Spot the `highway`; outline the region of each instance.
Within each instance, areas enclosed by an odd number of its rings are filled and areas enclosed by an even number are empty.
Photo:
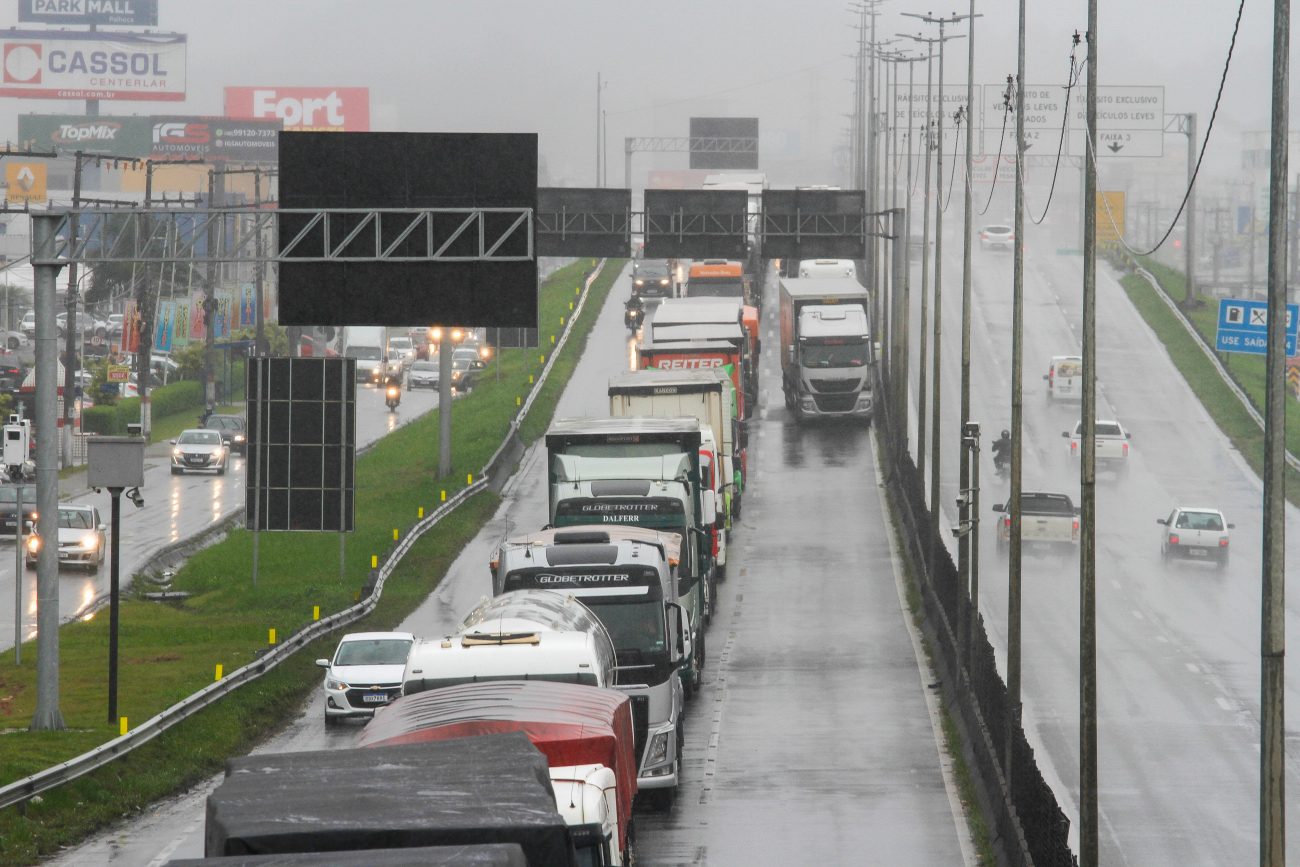
[[[225,476],[206,474],[170,475],[170,445],[165,442],[150,445],[145,456],[144,508],[136,508],[123,497],[122,507],[120,572],[124,589],[132,577],[160,548],[196,535],[244,506],[244,458],[232,455],[230,468]],[[377,388],[358,388],[357,443],[363,446],[438,406],[437,392],[429,390],[403,391],[402,402],[394,413],[387,410]],[[111,552],[106,551],[103,565],[95,572],[65,568],[60,572],[60,618],[63,622],[83,617],[103,604],[109,591]],[[15,623],[13,613],[15,562],[12,536],[0,541],[0,625],[0,649],[13,647]],[[97,494],[86,488],[84,472],[60,481],[60,500],[97,505],[106,525],[110,519],[110,498],[107,492]],[[26,642],[36,636],[36,570],[27,568],[23,583],[22,634]]]
[[[1098,265],[1098,417],[1119,419],[1132,433],[1129,476],[1098,471],[1097,599],[1100,859],[1109,865],[1218,865],[1251,863],[1257,859],[1258,793],[1261,483],[1202,408],[1110,272]],[[1045,775],[1078,831],[1079,602],[1077,558],[1026,552],[1023,573],[1023,690],[1026,730]],[[1024,490],[1062,491],[1079,503],[1078,467],[1060,433],[1079,420],[1079,403],[1049,403],[1043,378],[1050,356],[1081,352],[1082,258],[1056,252],[1078,245],[1071,232],[1041,229],[1026,232],[1024,359]],[[983,423],[980,606],[1005,677],[1008,582],[1006,558],[995,550],[993,504],[1005,501],[1009,483],[995,475],[988,446],[1010,419],[1012,272],[1010,255],[977,247],[973,269],[972,418]],[[961,304],[960,214],[953,208],[947,221],[958,231],[945,237],[943,345],[942,503],[948,522],[956,524]],[[1160,560],[1160,518],[1177,505],[1220,507],[1233,524],[1231,566],[1221,573],[1211,563]],[[1287,535],[1300,535],[1300,513],[1287,508]],[[1293,600],[1285,618],[1292,635],[1299,625]],[[1300,863],[1300,841],[1288,843],[1288,862]],[[1287,787],[1300,785],[1293,759],[1287,764]],[[1293,708],[1300,699],[1291,676],[1286,700]],[[1296,600],[1295,570],[1290,570],[1288,599]],[[913,263],[912,287],[919,294],[919,264]]]
[[[899,865],[974,864],[966,828],[938,739],[931,679],[902,607],[868,430],[858,427],[798,427],[784,415],[774,350],[764,355],[762,411],[751,421],[751,481],[744,516],[732,536],[733,562],[709,636],[703,693],[687,710],[682,792],[670,814],[637,814],[639,864],[860,864],[869,852],[872,861]],[[544,448],[529,449],[506,489],[501,509],[459,556],[438,588],[401,626],[420,635],[435,635],[450,629],[490,590],[488,556],[504,535],[538,528],[547,520]],[[202,856],[204,801],[216,778],[48,862],[57,865],[159,865],[171,858]],[[624,277],[612,292],[556,413],[559,417],[607,414],[606,383],[610,374],[627,366],[636,349],[622,325],[622,304],[629,287]],[[285,730],[257,751],[276,752],[351,746],[360,726],[324,729],[319,695],[313,695]],[[767,310],[764,329],[775,328],[775,310]]]

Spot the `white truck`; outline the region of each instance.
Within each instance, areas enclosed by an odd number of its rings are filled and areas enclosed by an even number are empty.
[[[356,359],[356,378],[358,382],[380,383],[384,375],[387,346],[385,328],[381,326],[348,326],[341,330],[339,355]]]
[[[618,660],[618,688],[633,700],[639,773],[638,787],[665,808],[671,803],[678,785],[684,691],[678,670],[690,663],[688,614],[677,601],[676,566],[680,556],[680,536],[634,527],[590,525],[540,531],[504,540],[491,559],[494,593],[539,588],[571,594],[589,608],[609,630]]]
[[[780,281],[781,355],[783,387],[786,405],[798,419],[820,416],[870,419],[873,411],[874,350],[869,323],[870,295],[854,278],[785,278]]]
[[[466,617],[459,632],[436,639],[420,639],[412,647],[402,679],[402,695],[465,683],[517,679],[535,679],[605,687],[614,685],[617,675],[616,655],[608,632],[596,616],[572,596],[547,590],[520,590],[487,600]]]
[[[744,485],[742,453],[745,447],[746,434],[744,426],[737,416],[733,385],[725,372],[714,369],[690,370],[644,369],[615,375],[609,381],[610,414],[614,417],[693,417],[712,433],[713,444],[702,443],[701,450],[707,450],[712,458],[715,495],[726,531],[740,512]],[[718,579],[725,579],[726,559],[724,532],[717,558]]]
[[[1121,475],[1128,474],[1131,433],[1127,432],[1118,421],[1098,419],[1095,424],[1095,461],[1098,469],[1110,469]],[[1063,431],[1061,436],[1069,441],[1069,454],[1074,459],[1080,459],[1083,439],[1082,421],[1078,421],[1072,430]]]

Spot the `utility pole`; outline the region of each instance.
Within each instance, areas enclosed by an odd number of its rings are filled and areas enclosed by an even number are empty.
[[[963,237],[960,421],[960,429],[964,437],[970,420],[970,401],[973,199],[971,180],[973,165],[974,136],[973,107],[974,91],[975,19],[980,16],[975,13],[975,0],[970,0],[968,16],[968,58],[966,100],[966,132]],[[970,632],[973,627],[968,618],[978,621],[978,562],[972,562],[973,530],[967,530],[958,539],[958,569],[959,583],[972,604],[967,616],[959,616],[959,660],[965,660]],[[971,471],[971,457],[978,458],[978,439],[973,448],[959,447],[959,478],[963,486],[967,486]],[[959,525],[965,529],[971,526],[971,501],[964,491],[959,500]],[[964,663],[958,666],[964,670]]]
[[[926,444],[927,362],[929,298],[929,259],[931,152],[934,146],[932,139],[932,115],[931,92],[933,45],[939,39],[929,39],[907,34],[898,34],[927,45],[926,124],[926,132],[923,145],[925,160],[924,178],[922,192],[924,198],[922,244],[922,282],[920,304],[919,336],[917,450],[917,463],[920,485],[924,491],[926,472]]]
[[[1004,761],[1004,774],[1010,786],[1014,778],[1013,732],[1021,723],[1021,588],[1022,569],[1021,554],[1022,528],[1021,511],[1023,439],[1023,289],[1024,163],[1025,154],[1023,85],[1025,73],[1026,33],[1026,0],[1018,0],[1018,54],[1014,96],[1016,156],[1014,206],[1011,419],[1012,451],[1009,499],[1005,509],[1010,516],[1009,544],[1007,686],[1008,694],[1008,714]]]
[[[1266,370],[1263,527],[1262,550],[1260,797],[1260,867],[1283,867],[1286,861],[1285,832],[1285,605],[1285,430],[1287,398],[1284,391],[1287,254],[1287,214],[1289,59],[1290,19],[1289,0],[1274,0],[1270,179],[1268,243],[1268,308]]]
[[[68,286],[66,296],[66,311],[64,359],[64,371],[61,442],[61,468],[72,466],[72,410],[78,364],[76,358],[76,338],[81,324],[77,321],[78,271],[77,261],[74,257],[68,266]],[[73,212],[69,221],[70,237],[74,245],[79,231],[79,218],[77,211],[81,204],[83,165],[88,156],[79,150],[74,153]],[[45,439],[49,432],[41,431],[40,437]]]
[[[598,70],[596,88],[596,105],[595,126],[596,148],[596,167],[595,186],[601,187],[602,167],[601,125],[602,109],[601,105],[603,85],[601,75]]]
[[[1095,466],[1096,400],[1096,228],[1097,172],[1096,160],[1098,35],[1097,0],[1088,0],[1086,119],[1082,311],[1082,350],[1083,384],[1081,415],[1082,436],[1080,470],[1080,779],[1080,867],[1098,867],[1098,783],[1096,603],[1096,489]]]
[[[941,449],[940,425],[943,420],[943,391],[940,386],[943,369],[944,297],[944,43],[951,39],[961,39],[961,35],[944,36],[944,27],[963,21],[967,16],[934,17],[927,14],[904,12],[904,16],[939,25],[939,100],[939,109],[936,113],[935,192],[935,304],[933,344],[934,351],[930,445],[930,561],[932,569],[939,552],[940,481]]]
[[[908,455],[908,418],[910,379],[909,373],[910,357],[910,249],[912,235],[911,222],[911,196],[913,192],[913,163],[912,159],[913,143],[916,138],[916,126],[914,122],[914,66],[909,62],[907,155],[906,188],[908,196],[904,210],[904,250],[901,261],[901,286],[903,295],[899,315],[899,371],[896,415],[899,434],[899,459]],[[929,52],[927,47],[926,59],[929,63]]]
[[[215,385],[214,356],[214,331],[216,303],[215,296],[217,279],[216,264],[212,258],[217,244],[225,241],[217,237],[215,221],[209,219],[207,235],[208,255],[205,278],[205,296],[202,303],[205,347],[203,357],[204,406],[216,409],[217,403]],[[210,211],[216,210],[219,202],[224,202],[224,174],[214,168],[209,172],[208,207]]]
[[[1196,295],[1196,273],[1195,269],[1197,244],[1196,239],[1196,195],[1195,186],[1196,162],[1197,114],[1188,112],[1186,118],[1188,190],[1186,233],[1184,248],[1186,273],[1184,306],[1189,308]]]

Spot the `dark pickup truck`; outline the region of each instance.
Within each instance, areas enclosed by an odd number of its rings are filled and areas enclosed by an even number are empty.
[[[1060,493],[1027,491],[1021,493],[1021,535],[1023,544],[1077,545],[1079,540],[1078,508],[1074,506],[1069,496]],[[993,511],[1004,514],[997,524],[997,539],[999,548],[1003,549],[1009,544],[1011,524],[1010,504],[999,503],[993,506]]]

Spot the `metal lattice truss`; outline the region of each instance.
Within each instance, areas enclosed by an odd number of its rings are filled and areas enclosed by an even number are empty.
[[[761,235],[765,242],[768,238],[794,238],[796,242],[818,238],[833,239],[851,238],[864,245],[869,235],[885,236],[887,220],[882,221],[881,215],[861,214],[804,213],[797,211],[793,213],[779,213],[775,214],[764,212],[761,216]]]
[[[617,234],[626,235],[631,234],[633,218],[638,215],[630,211],[614,212],[573,211],[565,210],[549,212],[539,211],[535,214],[538,236],[551,236],[564,240],[572,236]]]
[[[110,209],[71,210],[55,214],[51,240],[40,250],[33,234],[32,263],[38,265],[96,264],[122,262],[165,264],[243,262],[418,262],[527,261],[534,258],[532,208],[360,209]],[[259,256],[259,237],[265,253]]]
[[[754,137],[626,137],[625,142],[625,152],[629,154],[636,152],[671,152],[756,154],[758,150],[758,139]]]

